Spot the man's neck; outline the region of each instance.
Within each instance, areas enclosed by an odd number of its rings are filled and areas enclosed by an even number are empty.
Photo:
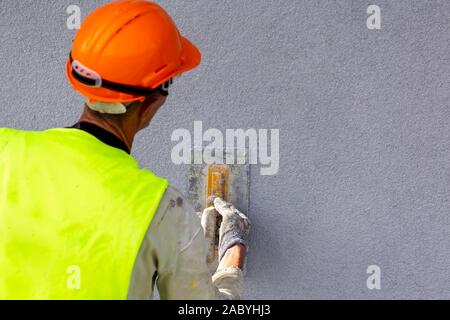
[[[128,150],[131,150],[134,138],[137,131],[129,128],[129,126],[122,126],[117,123],[113,121],[108,121],[107,117],[102,117],[102,115],[96,115],[94,116],[90,113],[84,112],[80,118],[79,122],[86,122],[97,126],[109,132],[115,136],[123,142],[127,146]]]

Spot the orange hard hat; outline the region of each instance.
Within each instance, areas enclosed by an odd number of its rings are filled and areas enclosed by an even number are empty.
[[[154,91],[165,87],[175,77],[199,65],[201,58],[199,50],[188,40],[181,35],[175,23],[162,7],[153,2],[142,0],[120,0],[105,5],[96,10],[85,19],[75,37],[71,53],[66,65],[66,69],[69,82],[77,91],[91,100],[107,102],[130,102],[140,100]]]

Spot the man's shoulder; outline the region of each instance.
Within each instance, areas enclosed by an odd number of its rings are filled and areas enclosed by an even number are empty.
[[[189,214],[194,213],[194,208],[188,198],[181,192],[176,188],[169,184],[161,200],[158,210],[163,210],[168,212],[172,214],[177,213]]]
[[[195,211],[192,205],[188,199],[176,188],[169,184],[160,202],[155,218],[160,219],[168,218],[181,220],[185,222],[185,223],[194,222],[196,223],[200,221],[199,216]]]
[[[189,209],[192,211],[194,211],[193,207],[191,203],[183,193],[181,192],[176,188],[169,184],[163,197],[163,199],[165,199],[170,203],[172,207],[176,206],[177,207]]]

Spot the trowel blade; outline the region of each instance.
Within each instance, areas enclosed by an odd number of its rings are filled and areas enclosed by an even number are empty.
[[[187,196],[194,208],[199,214],[206,238],[208,249],[208,254],[207,261],[212,274],[215,272],[219,264],[218,257],[218,245],[220,221],[220,216],[213,210],[208,210],[208,214],[201,216],[204,209],[211,206],[209,195],[222,195],[225,200],[232,203],[239,210],[248,215],[249,203],[249,194],[250,170],[246,150],[241,149],[223,150],[223,159],[230,159],[226,156],[234,155],[235,162],[232,164],[215,164],[211,165],[203,164],[194,164],[190,165],[187,175],[188,184],[187,189]],[[201,159],[204,149],[193,149],[193,159]],[[215,175],[219,175],[225,178],[224,185],[220,186]]]
[[[231,154],[235,155],[235,162],[232,164],[227,164],[228,170],[228,180],[226,200],[232,203],[237,209],[246,214],[248,214],[249,204],[249,194],[250,170],[247,158],[248,152],[244,149],[234,149],[232,150],[224,150],[223,159],[227,159],[227,155]],[[187,196],[197,212],[202,212],[208,205],[207,197],[208,170],[211,165],[203,164],[193,164],[189,166],[187,176],[188,185],[187,188]],[[195,153],[204,152],[204,149],[193,149],[193,157]]]

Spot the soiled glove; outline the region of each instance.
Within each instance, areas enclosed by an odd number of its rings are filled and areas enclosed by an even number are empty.
[[[222,217],[222,221],[219,232],[219,261],[221,261],[227,250],[238,244],[244,245],[248,250],[248,244],[246,240],[250,230],[251,223],[247,216],[238,210],[230,203],[225,202],[222,198],[216,198],[214,201],[214,206],[217,211]]]

